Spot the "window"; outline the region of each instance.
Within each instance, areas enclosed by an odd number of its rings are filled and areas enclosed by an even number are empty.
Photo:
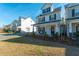
[[[42,28],[38,28],[38,32],[41,34],[44,34],[45,32],[45,28],[43,26]]]
[[[47,12],[50,12],[50,8],[51,7],[47,8]]]
[[[50,7],[45,9],[41,12],[44,13],[50,12],[51,8]]]
[[[56,14],[52,15],[50,15],[49,18],[50,21],[52,21],[56,20]]]
[[[79,9],[76,9],[75,12],[75,16],[79,16]]]
[[[45,9],[41,12],[44,13],[46,12]]]
[[[42,30],[42,34],[46,33],[45,32],[45,28],[43,26]]]
[[[39,24],[41,22],[41,18],[39,18],[38,21]]]
[[[56,14],[54,14],[54,19],[56,19]]]
[[[49,17],[49,20],[52,20],[51,14]]]
[[[38,32],[40,33],[40,29],[41,30],[39,26],[38,28]]]
[[[72,9],[72,17],[76,16],[75,15],[75,9]]]
[[[41,21],[41,22],[45,22],[45,17],[43,17]]]

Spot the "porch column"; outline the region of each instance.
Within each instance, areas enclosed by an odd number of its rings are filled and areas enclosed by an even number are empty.
[[[69,31],[68,36],[71,37],[72,37],[72,23],[69,23]]]
[[[34,35],[34,26],[33,24],[33,28],[32,31]]]
[[[69,23],[69,33],[72,33],[72,23]]]
[[[55,33],[58,32],[59,34],[60,28],[59,30],[59,26],[60,25],[56,24],[55,29]]]
[[[38,29],[38,25],[36,28],[36,34],[39,35]]]

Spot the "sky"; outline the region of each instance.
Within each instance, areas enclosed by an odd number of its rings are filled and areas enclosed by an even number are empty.
[[[30,17],[35,21],[36,16],[40,13],[40,10],[43,5],[43,3],[0,3],[0,27],[2,27],[4,25],[10,24],[12,21],[18,19],[19,16],[28,17]],[[53,5],[55,6],[53,7],[57,7],[61,5],[62,4],[57,3]]]

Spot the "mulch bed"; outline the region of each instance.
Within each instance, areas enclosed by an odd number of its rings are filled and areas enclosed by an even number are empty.
[[[63,44],[69,45],[70,46],[74,46],[79,47],[79,40],[73,40],[70,38],[64,36],[62,37],[54,37],[56,38],[52,37],[48,37],[40,36],[36,35],[38,36],[26,36],[28,37],[35,38],[33,39],[43,40],[56,42]]]

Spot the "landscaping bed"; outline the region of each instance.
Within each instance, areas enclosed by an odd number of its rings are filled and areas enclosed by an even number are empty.
[[[26,35],[26,37],[30,37],[38,40],[44,40],[48,41],[57,42],[68,45],[73,46],[77,46],[78,48],[79,44],[79,40],[73,40],[73,39],[66,36],[57,36],[57,35],[52,37],[46,36],[37,35],[33,34],[29,34],[31,35]]]

